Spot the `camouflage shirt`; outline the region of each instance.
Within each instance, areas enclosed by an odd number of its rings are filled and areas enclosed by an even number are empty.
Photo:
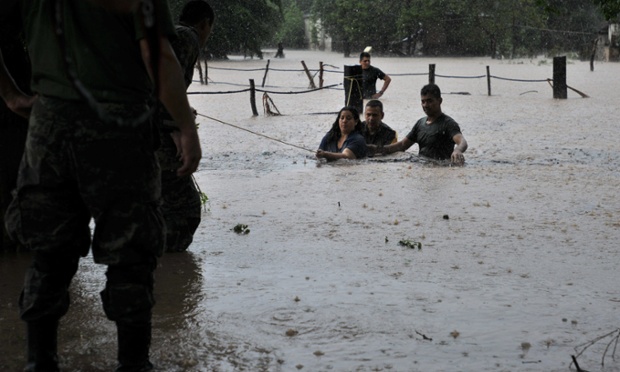
[[[192,27],[182,24],[176,26],[176,30],[177,36],[171,40],[171,44],[184,72],[184,80],[187,88],[192,82],[194,71],[194,67],[200,52],[200,42],[197,31]]]

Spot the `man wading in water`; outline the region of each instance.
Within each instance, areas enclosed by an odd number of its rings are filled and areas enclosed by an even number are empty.
[[[459,125],[450,117],[442,112],[441,107],[442,100],[440,88],[434,84],[428,84],[421,89],[421,101],[422,107],[427,116],[419,119],[407,136],[397,143],[382,147],[369,145],[369,152],[377,154],[388,154],[400,151],[405,151],[415,143],[419,144],[419,155],[436,160],[445,160],[450,159],[454,165],[464,165],[464,153],[468,146],[467,142],[461,132]]]

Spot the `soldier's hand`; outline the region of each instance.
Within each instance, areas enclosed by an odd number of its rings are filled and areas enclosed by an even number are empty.
[[[32,107],[35,101],[37,100],[38,96],[29,96],[24,94],[20,94],[7,99],[6,104],[8,108],[16,114],[25,118],[29,118]]]
[[[180,177],[190,175],[197,170],[202,154],[198,135],[195,126],[180,131],[180,154],[179,154],[182,165],[177,171],[177,175]]]

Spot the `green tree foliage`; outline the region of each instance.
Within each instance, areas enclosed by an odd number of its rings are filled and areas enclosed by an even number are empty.
[[[209,0],[216,14],[216,22],[208,46],[208,50],[215,58],[225,58],[227,54],[239,52],[251,55],[261,56],[261,47],[271,41],[279,26],[282,21],[282,6],[280,0]],[[170,9],[176,20],[186,0],[169,0]]]
[[[617,21],[620,14],[620,0],[593,0],[600,8],[603,14],[607,20],[613,20]]]
[[[185,4],[186,0],[169,0],[168,4],[173,18],[175,22],[177,21],[182,9],[184,4]]]
[[[359,0],[315,0],[313,9],[325,30],[333,39],[333,49],[344,51],[346,56],[352,51],[361,51],[367,46],[372,46],[375,51],[382,52],[387,52],[393,39],[397,33],[396,22],[399,11],[402,7],[399,2],[388,0],[363,1]]]
[[[294,0],[297,4],[302,12],[305,14],[309,13],[311,12],[314,1],[315,0]]]
[[[258,53],[262,46],[283,41],[285,47],[296,48],[305,47],[308,41],[314,45],[318,42],[318,28],[322,29],[331,37],[333,50],[356,55],[367,46],[372,46],[374,53],[386,54],[390,53],[410,55],[420,49],[424,55],[486,55],[506,58],[548,53],[575,51],[580,53],[591,45],[604,17],[614,20],[620,13],[620,0],[406,0],[210,0],[217,14],[216,26],[209,44],[209,51],[219,58],[233,52]],[[310,15],[317,25],[310,30],[311,40],[306,40],[302,30],[304,13]],[[184,0],[169,0],[173,12],[180,10]]]
[[[599,9],[591,2],[580,0],[547,0],[554,12],[548,18],[546,23],[548,31],[543,32],[545,37],[543,46],[546,52],[554,54],[560,51],[574,51],[584,58],[590,54],[591,46],[592,42],[597,38],[597,32],[601,27],[602,16]]]
[[[284,12],[283,21],[273,40],[272,44],[275,45],[281,41],[286,48],[296,48],[298,49],[307,47],[307,42],[305,36],[305,31],[304,16],[300,8],[295,0],[284,0],[283,2]]]
[[[218,21],[209,44],[209,48],[217,57],[223,57],[230,52],[241,52],[261,56],[260,50],[262,45],[270,41],[278,28],[282,18],[280,2],[265,0],[216,0],[211,2],[216,12]]]
[[[580,5],[571,4],[572,0],[559,0],[561,6],[535,0],[473,0],[466,2],[450,0],[432,0],[428,1],[408,0],[408,7],[399,17],[399,30],[406,35],[419,35],[423,31],[424,53],[431,54],[487,55],[495,57],[506,57],[529,56],[550,48],[551,44],[558,49],[571,49],[586,42],[573,36],[580,33],[594,35],[597,18],[592,6],[585,5],[579,0]],[[568,9],[580,9],[580,13],[560,19],[559,11],[568,14]],[[550,25],[557,25],[560,30],[569,31],[564,33],[552,33]],[[574,40],[573,44],[562,42],[566,40]]]
[[[562,51],[579,50],[590,43],[595,36],[601,18],[594,4],[580,0],[406,0],[399,1],[377,0],[371,2],[363,0],[315,0],[313,11],[333,40],[332,44],[338,50],[348,52],[347,48],[357,51],[370,44],[376,52],[390,52],[398,54],[412,54],[421,47],[424,54],[437,55],[487,55],[498,57],[530,56],[541,52],[555,50]],[[592,0],[597,1],[620,2],[620,0]]]

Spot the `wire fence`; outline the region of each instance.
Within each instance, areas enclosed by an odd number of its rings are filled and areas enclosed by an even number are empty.
[[[339,70],[324,69],[322,64],[320,69],[288,69],[270,68],[268,63],[265,68],[251,68],[245,69],[239,68],[217,67],[209,67],[210,70],[236,71],[243,72],[264,72],[262,88],[265,88],[265,80],[269,72],[279,72],[306,73],[310,82],[310,86],[315,86],[314,79],[318,73],[319,77],[320,86],[315,88],[309,89],[299,88],[300,90],[291,91],[290,87],[274,86],[270,86],[270,88],[278,88],[289,89],[288,91],[274,90],[267,90],[258,88],[252,89],[250,81],[248,84],[228,83],[217,83],[230,85],[248,87],[244,89],[224,91],[200,91],[188,92],[188,94],[197,95],[239,94],[252,91],[271,94],[288,95],[303,94],[312,93],[326,89],[345,89],[340,87],[345,83],[340,83],[323,86],[323,74],[342,74],[344,82],[344,72]],[[401,77],[412,76],[429,76],[429,82],[434,82],[434,78],[457,79],[488,79],[488,95],[491,96],[491,88],[490,81],[493,79],[504,81],[523,83],[536,83],[553,82],[553,79],[522,79],[498,76],[489,73],[485,74],[468,76],[462,75],[450,75],[434,74],[434,68],[429,68],[429,72],[391,73],[388,75]],[[334,66],[325,64],[325,66],[336,67]]]
[[[304,69],[286,69],[270,68],[270,59],[264,68],[250,68],[246,69],[225,67],[209,67],[213,70],[218,70],[248,72],[263,72],[261,88],[257,88],[254,79],[249,79],[249,84],[245,86],[240,84],[230,84],[246,87],[242,89],[223,91],[197,91],[189,92],[190,95],[213,95],[236,94],[249,92],[252,111],[254,116],[258,116],[258,111],[256,107],[256,92],[263,93],[263,101],[268,98],[268,94],[279,95],[295,95],[312,93],[327,89],[345,90],[345,102],[362,110],[362,84],[363,78],[360,66],[345,66],[344,71],[325,69],[325,66],[337,68],[338,67],[320,62],[320,69],[308,69],[304,61],[300,61]],[[487,95],[491,96],[493,79],[518,83],[549,83],[553,90],[553,98],[567,99],[567,88],[573,91],[586,99],[588,95],[566,84],[566,57],[555,57],[553,67],[553,79],[523,79],[497,76],[491,74],[490,67],[486,65],[486,75],[441,75],[435,73],[435,64],[429,64],[429,72],[395,73],[389,75],[394,76],[428,76],[429,83],[434,83],[436,78],[473,80],[486,78],[487,88]],[[269,87],[289,90],[263,89],[269,72],[276,73],[305,73],[308,79],[310,89],[293,90],[289,87]],[[324,77],[326,73],[343,75],[343,82],[335,84],[324,85]],[[319,87],[315,83],[315,79],[318,75]]]

